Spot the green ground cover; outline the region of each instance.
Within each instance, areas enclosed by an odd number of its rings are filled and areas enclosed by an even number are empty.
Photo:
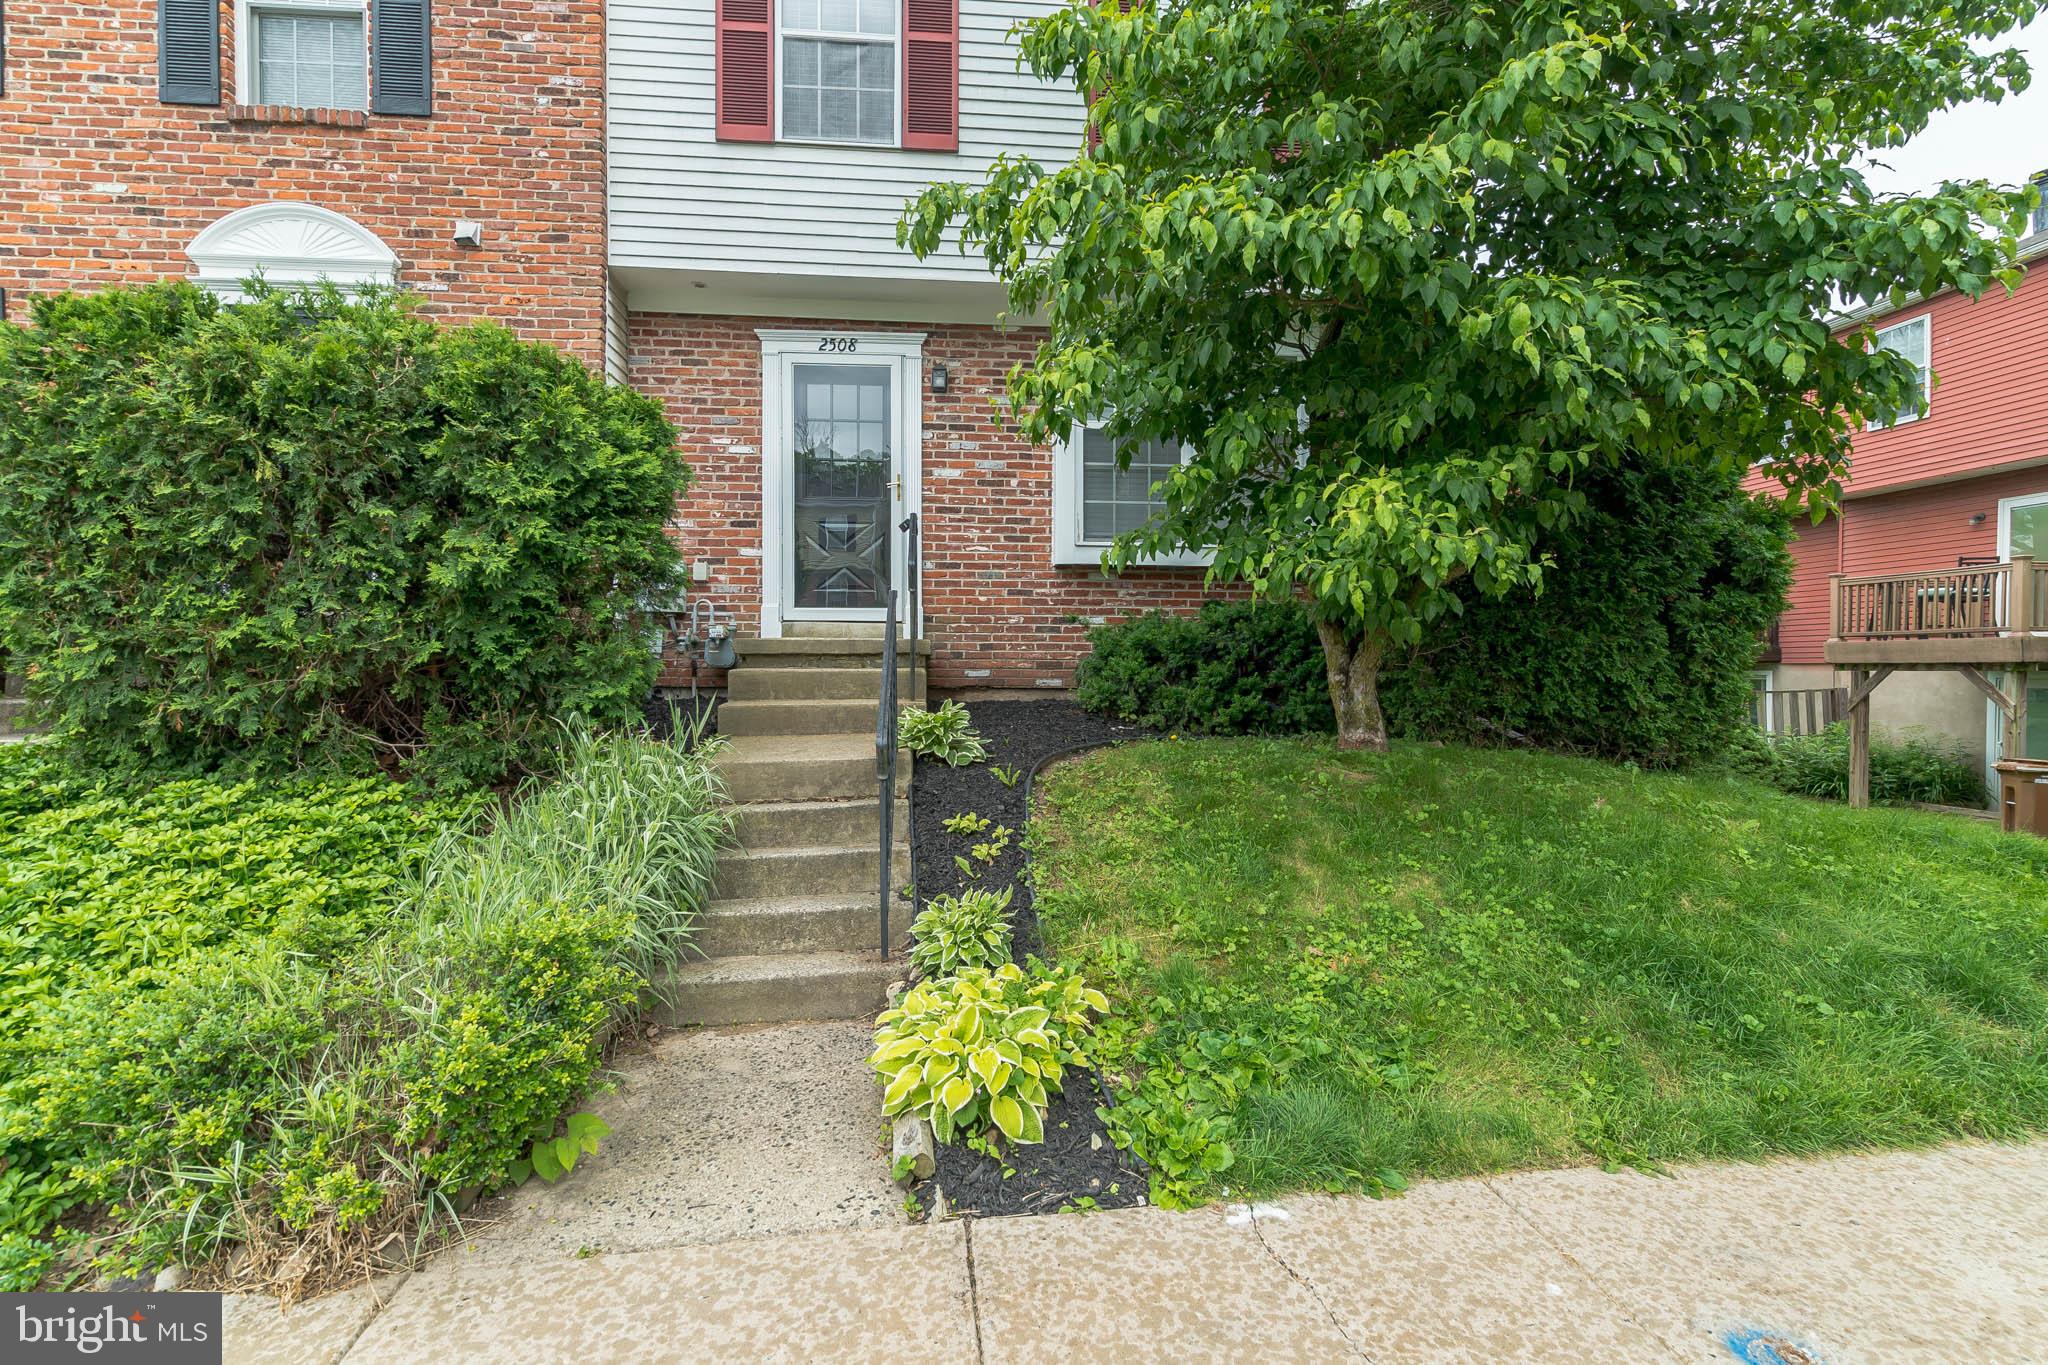
[[[560,1172],[598,1145],[603,1125],[571,1112],[600,1070],[608,1038],[686,947],[729,824],[707,749],[569,730],[550,781],[529,781],[503,809],[481,797],[437,798],[379,778],[103,782],[50,745],[0,751],[0,1290],[82,1282],[242,1250],[234,1280],[293,1293],[377,1263],[399,1264],[447,1230],[466,1195]]]
[[[1607,763],[1537,754],[1400,745],[1388,757],[1340,752],[1322,739],[1142,743],[1096,754],[1046,774],[1030,834],[1047,945],[1109,992],[1117,1010],[1096,1048],[1120,1094],[1112,1125],[1154,1164],[1156,1193],[1170,1201],[1235,1190],[1398,1185],[1407,1177],[1597,1162],[1637,1164],[1921,1143],[1962,1135],[2014,1137],[2048,1128],[2048,844],[1967,819],[1898,810],[1855,811],[1780,794],[1738,777],[1655,775]]]

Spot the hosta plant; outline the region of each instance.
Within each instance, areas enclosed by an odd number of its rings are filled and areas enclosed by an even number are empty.
[[[972,726],[968,711],[959,702],[948,700],[937,709],[905,708],[899,715],[899,738],[901,745],[916,754],[927,755],[955,767],[981,761],[988,756],[986,746]]]
[[[913,965],[925,978],[945,978],[971,968],[994,968],[1010,960],[1011,932],[1007,914],[1014,888],[1006,887],[999,892],[973,887],[956,896],[934,896],[912,925],[915,942],[910,954]]]
[[[1107,1000],[1075,974],[1034,962],[1028,973],[1010,962],[994,970],[969,969],[950,979],[918,984],[879,1018],[870,1064],[883,1079],[885,1116],[915,1113],[929,1120],[939,1141],[988,1137],[991,1127],[1016,1143],[1041,1143],[1049,1096],[1059,1092],[1065,1067],[1088,1062],[1080,1042],[1091,1027],[1091,1013],[1107,1011]]]

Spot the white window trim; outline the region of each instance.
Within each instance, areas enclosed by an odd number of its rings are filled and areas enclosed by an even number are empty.
[[[1065,439],[1053,442],[1053,492],[1052,561],[1054,565],[1099,567],[1111,541],[1083,539],[1082,424],[1076,423]],[[1182,550],[1135,560],[1130,567],[1206,567],[1214,561],[1212,550]],[[1193,459],[1192,447],[1182,446],[1183,464]]]
[[[1926,350],[1925,373],[1922,378],[1922,410],[1917,412],[1903,412],[1887,424],[1873,420],[1867,423],[1866,429],[1872,431],[1888,430],[1920,420],[1924,416],[1931,416],[1931,407],[1934,367],[1933,337],[1930,312],[1924,312],[1873,330],[1872,348],[1882,349],[1883,338],[1889,333],[1919,324],[1924,325],[1926,333]]]
[[[896,466],[903,488],[893,513],[896,520],[921,509],[923,350],[925,332],[871,332],[832,328],[782,329],[756,329],[762,353],[761,510],[761,636],[780,638],[786,620],[879,620],[880,612],[870,609],[786,608],[786,560],[793,535],[790,458],[792,444],[790,371],[798,363],[886,364],[894,370],[892,395],[900,412]],[[899,591],[899,609],[907,614],[905,536],[893,533],[891,576]]]
[[[283,288],[329,281],[345,291],[397,284],[399,260],[377,234],[339,213],[302,201],[280,200],[246,207],[225,215],[201,231],[186,248],[198,284],[234,302],[242,299],[244,282],[255,275]]]
[[[2011,557],[2011,513],[2018,508],[2048,504],[2048,490],[2000,499],[1997,505],[1997,546],[1999,561],[2009,561]]]
[[[773,7],[775,29],[771,57],[776,142],[804,146],[900,149],[902,145],[907,72],[907,44],[904,40],[904,0],[895,0],[895,23],[889,35],[787,27],[783,21],[786,6],[777,2]],[[784,37],[876,44],[893,43],[896,59],[894,97],[891,102],[892,132],[887,142],[784,136],[783,123],[787,101],[784,97],[786,70]]]
[[[369,0],[275,0],[274,4],[262,0],[236,0],[234,15],[235,33],[234,61],[237,102],[243,105],[261,104],[257,96],[257,57],[255,43],[256,22],[253,11],[295,12],[318,16],[359,14],[363,20],[364,46],[365,102],[360,112],[368,112],[371,89]]]

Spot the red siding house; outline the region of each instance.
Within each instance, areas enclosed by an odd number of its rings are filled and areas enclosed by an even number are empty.
[[[1847,685],[1847,672],[1829,664],[1831,580],[1886,575],[1921,575],[1993,565],[2028,555],[2048,564],[2048,211],[2043,211],[2021,249],[2025,279],[2013,294],[1996,287],[1975,301],[1957,293],[1857,310],[1843,321],[1873,331],[1877,342],[1917,359],[1929,377],[1925,411],[1856,437],[1840,513],[1817,525],[1802,525],[1792,549],[1796,569],[1790,604],[1757,676],[1759,689],[1790,691]],[[1871,694],[1871,722],[1878,731],[1921,730],[1959,741],[1987,767],[2005,748],[1994,706],[1981,690],[1957,671],[1937,670],[1896,672]],[[2032,679],[2025,756],[2048,758],[2048,682]]]

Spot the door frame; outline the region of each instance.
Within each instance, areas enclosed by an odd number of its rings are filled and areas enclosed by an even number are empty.
[[[901,594],[907,573],[906,538],[894,528],[908,513],[921,510],[923,345],[926,333],[830,328],[757,328],[762,360],[761,457],[761,635],[765,638],[781,637],[785,621],[880,621],[883,608],[798,608],[788,605],[791,575],[787,561],[794,539],[792,401],[794,367],[806,363],[873,365],[892,370],[892,396],[898,421],[893,477],[902,480],[889,526],[891,582]]]
[[[2040,491],[2002,498],[1998,501],[1996,526],[1998,559],[2002,562],[2011,560],[2011,513],[2018,508],[2048,504],[2048,488]],[[1986,760],[1984,777],[1989,789],[1996,791],[1997,787],[1991,765],[2004,757],[2004,718],[1998,707],[1988,699],[1984,703],[1986,719]],[[2011,674],[2001,671],[1991,675],[1994,683],[2002,689],[2010,688],[2014,682]]]
[[[2021,507],[2048,504],[2048,488],[2038,492],[2018,495],[2000,499],[1997,505],[1997,541],[1999,561],[2009,561],[2011,557],[2011,512]]]

